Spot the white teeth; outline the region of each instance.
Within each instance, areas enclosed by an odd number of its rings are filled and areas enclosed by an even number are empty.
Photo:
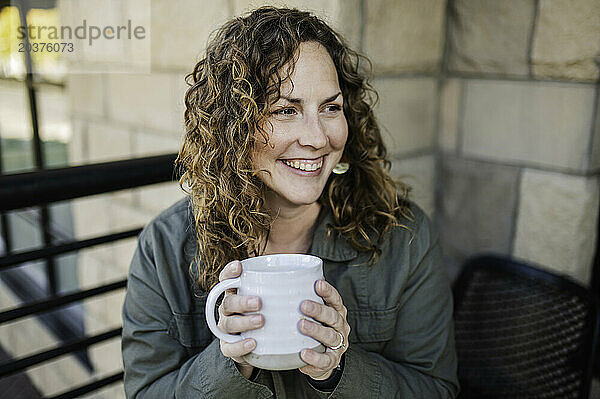
[[[289,161],[283,160],[284,163],[289,166],[300,170],[307,171],[314,171],[321,168],[322,166],[323,161],[322,160],[317,164],[308,164],[302,163],[299,161]]]

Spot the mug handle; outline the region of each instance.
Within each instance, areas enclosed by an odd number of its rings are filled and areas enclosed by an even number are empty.
[[[240,342],[243,338],[239,335],[228,334],[221,331],[217,326],[214,314],[214,310],[216,305],[216,302],[220,295],[228,289],[235,288],[240,288],[241,282],[240,277],[231,279],[227,279],[217,284],[210,292],[207,297],[205,308],[205,314],[208,325],[209,328],[216,337],[229,343]]]

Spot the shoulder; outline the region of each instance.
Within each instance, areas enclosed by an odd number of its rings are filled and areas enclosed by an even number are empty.
[[[171,241],[183,240],[187,239],[193,227],[193,215],[190,202],[189,197],[185,197],[172,205],[163,211],[153,219],[145,226],[140,234],[140,241],[145,244],[149,244],[153,241],[160,238],[164,239],[167,238]]]
[[[131,269],[133,273],[142,269],[152,270],[160,275],[168,275],[170,280],[174,274],[186,275],[190,264],[194,258],[197,248],[193,214],[190,201],[187,197],[178,201],[163,211],[148,223],[142,230],[138,238],[138,251],[142,257],[139,262],[132,264]]]
[[[390,264],[395,268],[398,263],[403,265],[403,269],[407,272],[420,263],[423,258],[433,249],[438,246],[438,236],[430,218],[419,205],[411,201],[404,201],[405,208],[402,216],[398,219],[398,223],[388,231],[383,238],[381,247],[382,251],[382,258],[381,260],[383,264]]]
[[[400,240],[406,241],[407,245],[419,245],[428,247],[434,244],[437,238],[433,224],[430,218],[418,204],[410,200],[405,200],[401,203],[404,205],[402,215],[398,220],[397,225],[390,230],[389,238],[396,243]]]
[[[369,302],[376,304],[381,309],[391,309],[397,306],[409,286],[420,279],[427,279],[432,272],[432,267],[437,267],[441,265],[436,236],[430,219],[420,206],[411,201],[405,201],[404,215],[398,219],[398,223],[385,233],[379,245],[380,255],[376,262],[370,267],[365,267],[361,272],[367,275]]]
[[[150,222],[149,221],[148,226],[155,225],[172,224],[178,222],[190,221],[189,217],[190,217],[192,213],[191,203],[189,197],[186,197],[179,200],[163,211],[158,215]]]
[[[173,309],[180,309],[183,305],[178,302],[179,293],[183,289],[188,289],[191,285],[190,266],[197,249],[194,230],[193,215],[189,199],[185,198],[178,201],[151,220],[143,229],[138,238],[138,246],[130,268],[130,274],[162,291]]]

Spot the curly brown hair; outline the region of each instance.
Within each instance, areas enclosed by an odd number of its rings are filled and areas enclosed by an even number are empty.
[[[233,18],[212,34],[204,56],[186,77],[189,87],[185,96],[185,116],[186,134],[177,159],[181,175],[180,186],[191,196],[198,247],[194,263],[198,266],[199,285],[207,291],[218,282],[218,275],[225,264],[235,259],[245,259],[250,252],[258,255],[260,243],[266,240],[273,218],[265,208],[264,200],[267,189],[252,164],[252,150],[256,139],[254,133],[259,131],[264,145],[269,145],[269,137],[260,127],[267,118],[272,97],[279,99],[281,83],[287,79],[293,70],[295,53],[301,43],[311,41],[318,42],[327,50],[335,65],[344,101],[343,109],[348,125],[348,136],[342,159],[350,164],[349,172],[341,175],[331,174],[318,202],[332,212],[334,224],[328,226],[328,239],[334,231],[344,236],[358,252],[370,252],[369,264],[376,263],[381,253],[378,245],[386,232],[393,226],[406,227],[401,218],[413,219],[407,199],[410,188],[401,182],[395,182],[389,175],[390,164],[373,111],[378,95],[369,83],[360,61],[364,60],[369,72],[372,67],[368,59],[349,48],[342,36],[313,14],[295,9],[263,7],[241,17]]]

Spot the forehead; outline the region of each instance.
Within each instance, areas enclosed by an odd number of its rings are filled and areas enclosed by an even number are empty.
[[[293,71],[290,73],[289,78],[282,82],[280,90],[282,96],[288,96],[292,94],[296,97],[308,97],[312,95],[320,95],[331,96],[335,91],[339,91],[339,85],[337,72],[332,59],[325,47],[316,42],[304,42],[299,45],[295,55],[296,59]]]

